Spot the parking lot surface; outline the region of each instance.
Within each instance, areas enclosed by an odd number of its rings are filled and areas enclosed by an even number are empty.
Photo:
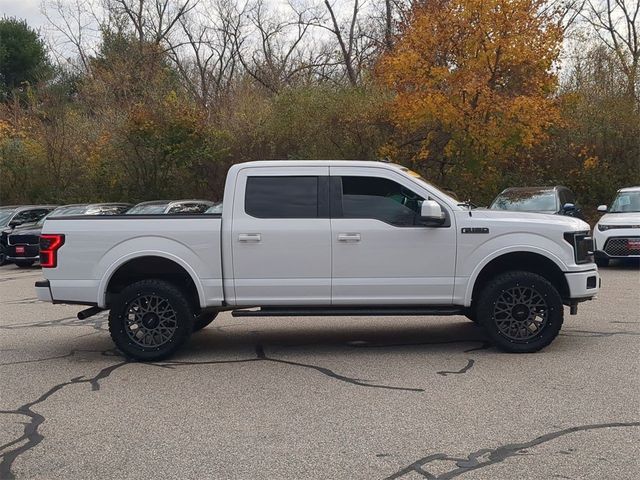
[[[480,329],[463,317],[287,318],[235,319],[224,313],[207,329],[194,334],[186,349],[170,360],[151,364],[128,363],[113,348],[104,314],[80,322],[74,315],[83,307],[46,305],[36,300],[32,284],[41,277],[39,269],[0,268],[0,478],[127,478],[414,479],[426,478],[503,479],[634,479],[640,477],[640,272],[637,265],[614,265],[601,271],[603,287],[598,299],[580,305],[578,317],[566,315],[561,337],[541,353],[521,355],[503,354],[488,345]]]

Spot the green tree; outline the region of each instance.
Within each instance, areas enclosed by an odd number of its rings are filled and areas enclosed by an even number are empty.
[[[50,67],[44,43],[36,31],[30,28],[24,20],[4,17],[0,21],[0,93],[5,96],[13,89],[22,87],[25,83],[29,84],[34,83],[48,75],[50,71]]]

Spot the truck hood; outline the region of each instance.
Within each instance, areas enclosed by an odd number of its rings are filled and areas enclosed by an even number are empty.
[[[487,209],[477,209],[471,210],[471,217],[485,219],[495,221],[511,223],[515,225],[543,225],[547,227],[552,226],[565,229],[568,231],[586,231],[590,230],[590,225],[578,218],[554,214],[549,214]]]
[[[607,225],[625,225],[634,226],[634,228],[640,228],[640,212],[627,212],[625,213],[611,213],[603,215],[598,222],[598,224]]]

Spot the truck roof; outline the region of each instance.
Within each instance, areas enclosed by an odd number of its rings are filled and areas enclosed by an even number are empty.
[[[258,161],[254,161],[235,164],[234,167],[244,168],[245,167],[270,167],[293,166],[338,166],[342,167],[347,166],[369,166],[402,169],[406,168],[404,166],[388,162],[360,160],[260,160]]]
[[[618,192],[631,192],[640,191],[640,186],[635,186],[633,187],[626,187],[618,190]]]

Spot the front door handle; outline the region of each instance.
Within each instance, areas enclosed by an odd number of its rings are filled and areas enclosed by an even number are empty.
[[[338,241],[343,242],[359,242],[361,239],[361,235],[358,233],[342,233],[338,234]]]
[[[261,235],[257,233],[242,233],[244,234],[239,234],[238,239],[241,242],[260,242],[261,240]]]

